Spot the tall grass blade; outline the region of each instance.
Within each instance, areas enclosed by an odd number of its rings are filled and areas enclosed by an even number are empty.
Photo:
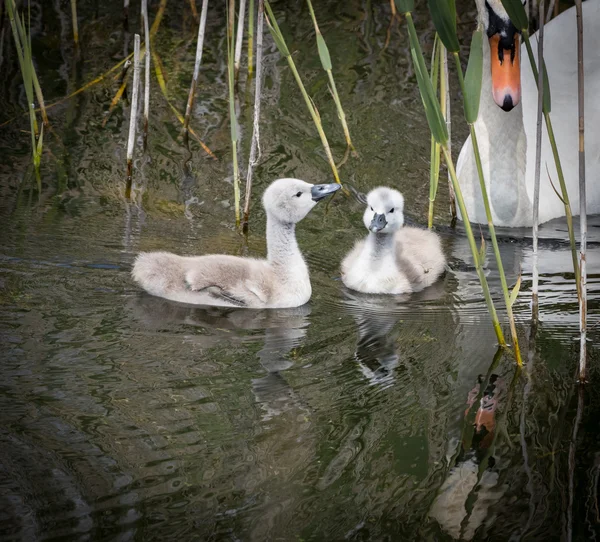
[[[405,15],[409,32],[412,59],[421,95],[432,134],[440,144],[451,178],[456,195],[456,199],[464,221],[464,225],[469,244],[488,310],[490,314],[496,335],[501,346],[506,345],[502,330],[483,269],[482,261],[475,240],[451,157],[447,146],[448,136],[444,119],[429,122],[434,118],[431,111],[437,111],[437,117],[441,117],[440,106],[434,92],[432,84],[425,66],[425,62],[418,41],[411,14],[407,12]],[[439,140],[434,131],[434,127],[438,132]],[[431,110],[429,115],[427,115],[427,108]]]
[[[253,65],[254,31],[254,17],[255,13],[254,0],[250,0],[249,3],[248,26],[248,77],[252,76],[254,67]]]
[[[535,166],[532,225],[533,249],[532,280],[532,321],[536,326],[539,316],[539,280],[538,257],[539,208],[540,188],[541,162],[542,134],[542,119],[544,99],[546,88],[542,81],[542,71],[539,71],[537,80],[538,90],[537,116],[536,129],[536,143]],[[543,58],[544,34],[544,6],[541,6],[541,13],[540,24],[538,34],[538,58]]]
[[[528,32],[528,18],[523,4],[521,0],[501,0],[502,4],[506,11],[512,23],[518,30]]]
[[[143,145],[145,150],[147,146],[147,142],[149,119],[150,95],[150,68],[151,52],[149,24],[147,4],[148,0],[142,0],[141,5],[141,14],[143,23],[145,44],[145,63],[144,74],[145,78],[144,91],[144,108],[143,113],[144,117],[143,138]]]
[[[237,82],[239,73],[241,61],[241,55],[243,40],[243,35],[245,15],[246,0],[240,0],[240,4],[238,18],[238,23],[236,41],[235,45],[234,66],[234,76],[235,80]]]
[[[230,125],[232,149],[233,171],[234,199],[236,226],[240,227],[240,191],[239,186],[240,180],[237,151],[238,136],[237,123],[237,117],[235,107],[235,101],[234,48],[234,32],[235,28],[234,13],[235,0],[229,0],[229,5],[227,31],[227,56],[228,78]]]
[[[580,290],[579,302],[580,314],[580,345],[579,368],[579,381],[584,384],[587,380],[587,267],[586,263],[587,233],[586,181],[585,160],[585,132],[584,103],[584,77],[582,0],[575,0],[577,29],[578,86],[578,109],[579,143],[579,190],[580,212]]]
[[[399,13],[403,14],[413,12],[414,10],[414,0],[395,0],[396,7]]]
[[[184,115],[180,113],[170,100],[168,96],[165,77],[162,62],[154,50],[152,51],[154,70],[155,68],[155,74],[162,94],[166,101],[178,120],[183,126],[184,122]],[[203,142],[190,125],[188,128],[190,134],[198,143],[206,153],[214,159],[217,160],[217,158],[207,145]]]
[[[135,33],[134,40],[134,63],[133,82],[132,99],[130,111],[130,116],[129,133],[127,149],[127,181],[125,193],[125,197],[129,199],[131,194],[132,176],[132,164],[135,141],[135,137],[137,120],[139,89],[140,67],[140,35]]]
[[[260,154],[260,114],[262,91],[262,59],[263,43],[264,21],[264,0],[259,0],[258,7],[257,33],[256,46],[256,74],[254,104],[253,128],[250,153],[247,170],[243,219],[243,228],[244,234],[248,232],[250,205],[253,171]]]
[[[189,129],[189,124],[192,112],[196,91],[203,51],[203,44],[204,40],[207,14],[208,4],[208,0],[203,0],[202,5],[198,33],[196,53],[194,69],[192,80],[189,91],[183,126],[184,136],[186,140]]]
[[[465,116],[467,123],[472,124],[477,120],[479,109],[482,84],[483,66],[483,34],[482,30],[476,30],[473,34],[471,42],[468,64],[464,80],[465,85],[464,92],[464,104]]]
[[[454,0],[428,0],[430,14],[437,32],[442,42],[448,51],[452,53],[458,53],[459,49],[459,45],[456,27],[456,14]]]
[[[335,103],[339,120],[340,120],[348,148],[354,151],[354,146],[352,142],[344,111],[339,96],[332,71],[332,64],[330,54],[326,43],[320,31],[313,8],[311,0],[307,0],[310,14],[315,29],[317,44],[319,55],[322,65],[328,76],[329,82],[329,88]]]
[[[451,118],[451,111],[448,62],[448,55],[447,50],[443,44],[440,44],[441,63],[440,78],[440,90],[441,112],[445,120],[448,134],[448,140],[447,147],[449,155],[452,156],[452,146],[451,129],[452,125]],[[450,210],[453,222],[457,219],[456,203],[456,197],[451,179],[448,172],[447,177],[449,194]]]
[[[341,184],[338,171],[326,136],[321,123],[320,116],[306,90],[291,56],[268,1],[265,0],[266,18],[267,25],[272,36],[280,52],[286,59],[311,115],[318,132],[328,160],[334,176],[335,182]]]
[[[75,46],[77,49],[79,46],[79,33],[78,28],[77,13],[76,0],[71,0],[71,12],[72,18],[73,34]]]

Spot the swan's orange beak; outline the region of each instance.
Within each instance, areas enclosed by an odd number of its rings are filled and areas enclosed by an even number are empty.
[[[515,33],[514,38],[514,44],[512,49],[504,49],[500,42],[500,36],[496,33],[489,38],[493,98],[497,105],[506,111],[510,111],[519,103],[521,95],[520,70],[520,56],[519,35]]]

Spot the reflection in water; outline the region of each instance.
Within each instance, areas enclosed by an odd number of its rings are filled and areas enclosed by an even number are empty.
[[[220,308],[216,307],[202,307],[180,304],[145,294],[141,294],[131,302],[131,308],[136,318],[148,326],[157,329],[163,328],[168,324],[178,323],[201,328],[208,328],[214,332],[210,335],[194,335],[186,340],[205,347],[220,343],[225,337],[230,340],[239,340],[239,334],[230,332],[249,331],[264,331],[263,346],[256,355],[267,374],[263,377],[252,379],[252,388],[257,402],[265,412],[263,422],[295,406],[304,408],[281,373],[295,364],[289,359],[288,354],[301,343],[306,334],[311,311],[310,304],[295,308],[262,310]]]
[[[493,454],[493,445],[498,432],[498,407],[506,402],[506,392],[504,379],[494,372],[502,354],[499,350],[486,376],[479,375],[475,386],[468,395],[462,440],[457,456],[430,509],[429,515],[437,521],[443,529],[455,539],[471,540],[482,523],[487,520],[488,527],[493,524],[494,517],[488,512],[502,497],[506,489],[499,482],[499,473],[495,468],[496,459]],[[504,404],[504,410],[509,406]]]

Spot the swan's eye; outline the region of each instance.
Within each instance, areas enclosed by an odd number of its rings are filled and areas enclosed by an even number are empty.
[[[302,193],[303,192],[299,192],[294,196],[299,197],[301,197]]]
[[[392,209],[390,209],[389,213],[394,213],[394,209],[395,210],[393,207]]]

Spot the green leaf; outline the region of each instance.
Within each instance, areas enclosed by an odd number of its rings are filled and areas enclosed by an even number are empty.
[[[414,10],[414,0],[395,0],[395,3],[398,11],[402,14],[404,14],[408,12],[413,12]]]
[[[406,19],[409,32],[409,38],[411,50],[411,54],[419,88],[429,126],[432,134],[438,143],[445,145],[448,139],[448,134],[446,124],[441,113],[440,106],[434,91],[429,74],[426,67],[424,59],[411,15],[407,12]]]
[[[439,103],[435,95],[427,72],[423,73],[415,50],[411,47],[411,54],[419,88],[424,107],[427,120],[432,134],[436,141],[441,145],[445,145],[448,140],[447,128],[440,109]]]
[[[512,306],[516,300],[517,297],[520,290],[521,282],[521,276],[520,274],[515,285],[511,293],[509,303],[510,301],[510,305],[512,308]]]
[[[543,81],[543,106],[545,110],[549,113],[551,112],[551,96],[549,80],[547,71],[545,66],[545,62],[543,62],[543,75],[542,73]]]
[[[473,34],[470,49],[468,64],[464,80],[465,89],[464,98],[464,108],[466,121],[471,125],[477,120],[480,102],[480,98],[482,85],[483,61],[483,34],[482,30],[476,30]]]
[[[432,19],[437,32],[442,42],[450,53],[459,53],[459,43],[456,28],[456,12],[453,0],[428,0],[429,8]]]
[[[39,137],[37,144],[37,153],[39,157],[41,157],[43,148],[43,147],[44,125],[42,124]]]
[[[278,49],[282,55],[287,57],[291,55],[280,30],[275,17],[268,1],[265,0],[265,7],[267,12],[267,16],[266,21],[270,31]]]
[[[528,20],[527,15],[525,9],[521,0],[501,0],[502,4],[508,15],[511,21],[516,28],[521,31],[525,30],[526,32],[528,29]]]
[[[486,243],[484,238],[482,234],[481,235],[481,244],[480,249],[478,254],[480,263],[484,261],[486,253]]]
[[[320,32],[317,32],[316,36],[319,55],[324,69],[328,71],[332,70],[332,65],[328,48],[324,39]]]

